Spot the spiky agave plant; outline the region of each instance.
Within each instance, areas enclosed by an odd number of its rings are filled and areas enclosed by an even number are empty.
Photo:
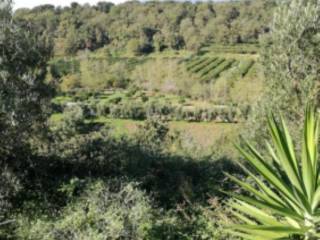
[[[239,224],[230,226],[228,230],[230,233],[243,239],[256,240],[297,239],[311,240],[320,239],[320,171],[318,161],[318,144],[319,116],[313,106],[307,106],[306,112],[301,150],[301,156],[297,156],[287,127],[281,116],[278,122],[272,114],[268,119],[268,123],[273,147],[268,142],[266,145],[272,161],[267,161],[250,143],[245,143],[245,148],[237,147],[242,155],[249,164],[248,166],[240,165],[253,181],[252,185],[235,177],[228,175],[233,181],[250,194],[244,195],[238,195],[230,193],[233,197],[229,204],[232,213]],[[260,176],[255,176],[256,171]]]

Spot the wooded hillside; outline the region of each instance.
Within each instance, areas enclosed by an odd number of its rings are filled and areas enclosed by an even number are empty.
[[[161,51],[167,48],[197,50],[202,46],[210,42],[226,44],[235,43],[256,43],[261,34],[269,31],[268,25],[275,5],[275,1],[254,0],[256,1],[244,1],[216,3],[212,2],[175,2],[171,1],[161,2],[152,1],[143,3],[135,1],[117,5],[106,2],[100,2],[94,6],[72,3],[70,7],[55,7],[51,5],[43,5],[30,9],[18,9],[15,13],[15,19],[19,21],[26,21],[35,26],[35,31],[39,31],[49,39],[53,36],[55,45],[55,54],[73,54],[82,49],[94,50],[107,45],[113,48],[127,49],[138,55],[155,51]]]

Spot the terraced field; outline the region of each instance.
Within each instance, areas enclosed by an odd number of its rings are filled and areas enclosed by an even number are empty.
[[[199,77],[200,80],[204,82],[211,82],[218,78],[223,74],[233,69],[238,77],[242,78],[246,76],[254,65],[255,65],[255,61],[252,59],[238,59],[218,57],[211,57],[205,56],[203,57],[198,57],[192,58],[186,61],[185,64],[187,71]]]
[[[259,51],[259,45],[257,44],[242,44],[228,45],[216,44],[212,43],[214,44],[209,44],[201,49],[201,53],[204,54],[208,52],[219,53],[228,53],[247,54],[257,54]]]

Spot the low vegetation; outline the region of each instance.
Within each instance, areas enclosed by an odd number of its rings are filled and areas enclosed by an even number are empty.
[[[11,0],[0,0],[0,221],[0,239],[9,240],[32,239],[56,240],[97,239],[212,240],[319,239],[318,212],[319,194],[317,152],[319,99],[318,95],[319,51],[318,41],[320,12],[319,2],[311,0],[295,0],[284,2],[260,0],[252,1],[202,2],[128,2],[116,5],[104,1],[93,5],[72,3],[68,8],[43,5],[30,9],[19,9],[13,12]],[[266,114],[271,110],[275,112],[269,120],[273,146],[265,142]],[[297,129],[302,125],[303,109],[310,100],[316,106],[307,108],[302,141]],[[277,113],[279,108],[288,120],[288,127]],[[242,135],[255,142],[255,146],[242,141]],[[240,154],[233,148],[234,144],[239,145]],[[268,24],[275,12],[273,25]],[[296,155],[296,151],[301,151],[301,158]]]

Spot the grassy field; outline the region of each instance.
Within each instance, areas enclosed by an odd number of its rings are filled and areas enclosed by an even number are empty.
[[[242,124],[216,123],[207,123],[201,122],[201,123],[178,121],[171,121],[169,125],[171,133],[178,131],[181,137],[182,145],[187,148],[190,146],[195,146],[202,151],[202,153],[213,151],[228,155],[236,154],[233,146],[232,142],[236,140],[239,134]],[[138,129],[138,125],[143,123],[142,121],[138,121],[118,119],[113,119],[99,118],[94,121],[109,124],[113,129],[115,135],[118,136],[129,134],[133,134]]]
[[[206,149],[210,149],[219,147],[218,151],[223,152],[228,152],[232,147],[232,142],[237,138],[242,125],[242,124],[199,122],[173,121],[168,122],[171,133],[178,131],[184,141],[184,144],[188,144],[188,140],[190,144],[196,144],[200,148]],[[115,119],[103,117],[99,117],[94,119],[86,120],[87,123],[92,122],[105,124],[111,127],[113,135],[117,137],[134,134],[138,129],[139,125],[143,124],[143,121],[139,121],[126,119]],[[61,120],[63,115],[61,114],[53,114],[50,119],[51,122],[57,122]],[[224,144],[220,145],[222,141]]]
[[[204,151],[208,151],[213,150],[221,153],[230,154],[234,154],[232,142],[235,141],[239,134],[242,124],[216,123],[210,123],[200,122],[202,123],[179,121],[173,121],[169,122],[169,126],[171,133],[178,131],[185,146],[189,144],[196,146]],[[130,135],[135,133],[138,129],[138,125],[143,124],[143,121],[138,121],[123,119],[112,119],[102,117],[92,120],[95,122],[108,124],[113,130],[114,135],[119,137],[125,135]]]

